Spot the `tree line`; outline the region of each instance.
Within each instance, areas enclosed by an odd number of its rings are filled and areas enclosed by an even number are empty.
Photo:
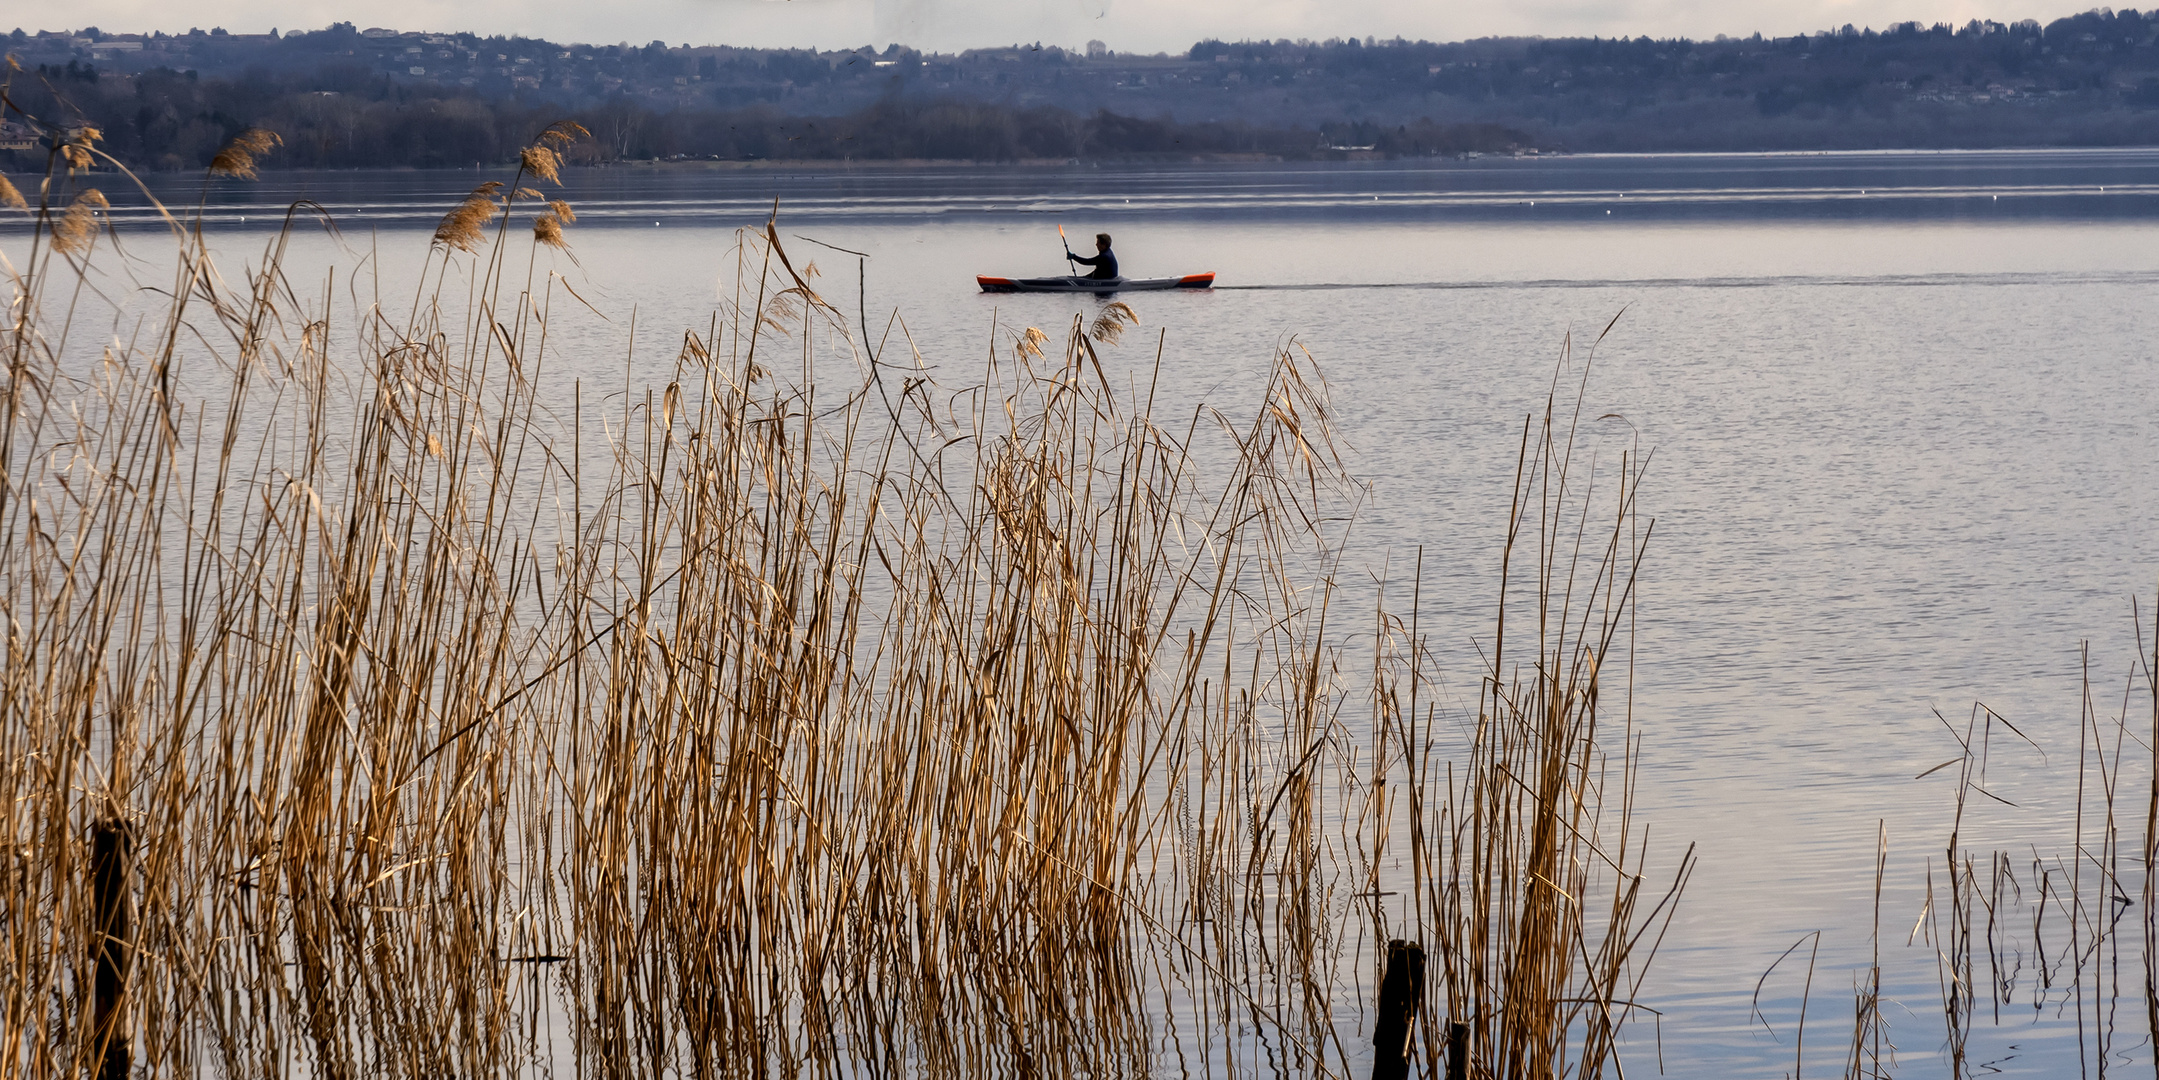
[[[677,157],[784,160],[964,159],[982,161],[1240,155],[1301,159],[1341,156],[1343,145],[1392,156],[1537,149],[1637,151],[2128,145],[2159,143],[2159,14],[2099,9],[2053,21],[1839,29],[1784,38],[1496,38],[1450,43],[1368,40],[1199,42],[1182,56],[1083,55],[1047,45],[941,55],[908,50],[761,50],[714,46],[563,46],[535,39],[361,31],[343,23],[326,30],[250,37],[213,32],[141,39],[142,50],[93,52],[100,34],[12,36],[24,68],[8,76],[13,98],[55,123],[94,122],[125,161],[148,168],[196,168],[233,132],[258,123],[285,136],[281,165],[318,167],[467,165],[500,161],[548,119],[575,117],[599,136],[582,153],[591,161]]]
[[[1475,118],[1524,130],[1542,146],[1605,151],[1734,150],[2146,145],[2159,141],[2159,13],[2100,8],[2048,22],[1899,23],[1880,30],[1849,25],[1808,35],[1703,40],[1634,38],[1495,38],[1453,43],[1374,41],[1197,43],[1186,57],[1234,75],[1238,85],[1275,90],[1293,99],[1301,86],[1324,87],[1382,119],[1413,113],[1445,121]]]
[[[452,167],[507,162],[542,127],[556,119],[575,119],[593,134],[570,154],[580,164],[657,159],[876,161],[926,159],[1007,162],[1032,159],[1125,160],[1252,156],[1297,160],[1342,156],[1324,130],[1235,122],[1198,122],[970,101],[889,99],[841,116],[797,116],[770,106],[659,109],[624,99],[569,111],[548,102],[488,98],[475,93],[434,94],[362,71],[319,73],[298,87],[277,78],[207,79],[171,71],[144,72],[126,80],[98,78],[94,68],[18,80],[9,97],[54,130],[87,123],[102,132],[102,147],[133,167],[173,170],[201,168],[227,139],[249,126],[277,132],[284,144],[264,164],[286,168]],[[1421,154],[1503,151],[1530,143],[1525,133],[1495,125],[1424,123],[1358,131],[1386,152]],[[14,168],[41,167],[40,150],[16,151]]]

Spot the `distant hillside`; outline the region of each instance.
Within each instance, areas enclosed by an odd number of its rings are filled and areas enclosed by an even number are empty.
[[[1026,46],[941,55],[903,49],[832,51],[566,44],[521,38],[335,27],[286,35],[49,33],[9,35],[14,99],[45,122],[98,124],[115,152],[145,166],[196,167],[234,130],[262,123],[288,138],[281,165],[430,165],[502,160],[544,120],[575,114],[597,134],[589,158],[1042,158],[1251,154],[1285,157],[1434,154],[1515,149],[1693,150],[2159,144],[2159,15],[2100,10],[2051,22],[1841,30],[1808,36],[1704,41],[1504,38],[1445,44],[1369,41],[1200,43],[1180,57]],[[0,133],[0,147],[24,144],[35,132]],[[18,169],[39,150],[12,150]]]

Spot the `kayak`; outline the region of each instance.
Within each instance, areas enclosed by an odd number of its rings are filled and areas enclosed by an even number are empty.
[[[989,293],[1048,292],[1069,293],[1102,293],[1180,289],[1204,289],[1212,287],[1215,274],[1209,272],[1178,277],[1143,279],[1121,278],[1097,279],[1073,276],[1030,278],[1013,278],[979,275],[976,280],[982,291]]]

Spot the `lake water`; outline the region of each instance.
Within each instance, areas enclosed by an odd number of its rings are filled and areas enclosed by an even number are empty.
[[[1591,450],[1608,459],[1635,444],[1654,451],[1641,509],[1657,520],[1644,568],[1632,708],[1644,740],[1638,807],[1665,862],[1697,843],[1701,864],[1646,985],[1662,1025],[1635,1028],[1628,1072],[1691,1078],[1788,1073],[1803,970],[1790,963],[1755,985],[1786,947],[1819,929],[1806,1064],[1832,1073],[1850,1031],[1851,981],[1871,947],[1877,829],[1885,829],[1884,1010],[1905,1069],[1930,1071],[1943,1051],[1935,956],[1924,938],[1906,942],[1926,906],[1930,871],[1940,889],[1955,769],[1914,779],[1958,752],[1936,711],[1959,725],[1982,700],[2039,748],[1998,740],[1987,787],[2015,807],[1991,803],[1967,823],[1964,842],[2074,864],[2079,735],[2087,642],[2094,709],[2104,722],[2121,712],[2137,651],[2131,603],[2149,624],[2159,583],[2159,151],[1551,158],[1316,166],[598,170],[566,176],[576,261],[543,255],[606,320],[579,311],[560,317],[556,364],[619,382],[625,365],[666,363],[687,327],[703,327],[734,241],[778,205],[781,236],[851,315],[860,299],[878,330],[896,310],[927,364],[970,373],[992,347],[994,326],[1036,325],[1056,334],[1099,302],[1089,297],[981,295],[971,276],[1062,273],[1056,229],[1112,232],[1125,273],[1217,272],[1219,288],[1125,298],[1141,331],[1110,353],[1112,379],[1145,380],[1161,333],[1163,396],[1174,416],[1204,401],[1248,404],[1276,348],[1307,348],[1328,377],[1352,468],[1371,488],[1352,536],[1366,564],[1401,570],[1422,546],[1429,625],[1465,710],[1475,707],[1472,641],[1487,632],[1506,504],[1523,417],[1541,407],[1570,334],[1569,382],[1611,323],[1588,382]],[[219,183],[210,209],[232,260],[249,252],[289,199],[314,199],[343,230],[296,241],[301,266],[375,260],[387,294],[406,296],[430,229],[457,196],[491,173],[275,174],[254,185]],[[2017,1008],[1973,1037],[1972,1058],[2010,1075],[2064,1075],[2077,1067],[2074,1007],[2059,995]],[[2129,697],[2124,845],[2140,840],[2152,703]],[[2119,1020],[2130,1060],[2150,1062],[2135,998]],[[2139,900],[2122,917],[2126,933],[2151,920]],[[19,260],[24,237],[9,223],[0,247]],[[132,284],[124,271],[103,280],[112,295]]]

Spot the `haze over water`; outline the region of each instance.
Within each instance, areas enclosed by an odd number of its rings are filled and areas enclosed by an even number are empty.
[[[1641,508],[1657,522],[1641,577],[1632,706],[1643,758],[1637,804],[1663,866],[1694,842],[1702,860],[1647,983],[1669,1076],[1774,1075],[1790,1070],[1801,976],[1783,967],[1762,992],[1773,1036],[1749,1016],[1756,979],[1802,935],[1821,929],[1807,1060],[1830,1072],[1850,1027],[1850,973],[1868,953],[1877,823],[1890,837],[1881,933],[1891,1026],[1905,1069],[1930,1069],[1942,1037],[1933,953],[1907,941],[1948,838],[1955,769],[1913,779],[1958,752],[1935,710],[1958,725],[1983,700],[2039,744],[1997,741],[1988,790],[2015,804],[1972,811],[1964,844],[2048,856],[2071,850],[2085,642],[2095,711],[2117,715],[2136,652],[2131,600],[2149,625],[2159,577],[2159,331],[2149,313],[2159,282],[2159,151],[2009,153],[1575,158],[1424,163],[1019,169],[595,171],[564,178],[580,219],[556,268],[607,321],[558,302],[553,373],[619,386],[625,369],[662,377],[686,328],[704,328],[741,226],[761,224],[779,198],[781,238],[850,317],[857,307],[856,259],[800,238],[868,253],[862,291],[874,337],[896,310],[924,361],[954,383],[979,373],[996,325],[1062,331],[1092,297],[979,295],[972,276],[1062,273],[1057,224],[1075,241],[1109,230],[1128,276],[1219,272],[1213,292],[1127,295],[1142,327],[1104,357],[1113,381],[1146,388],[1163,332],[1157,414],[1182,418],[1203,400],[1242,416],[1279,346],[1308,349],[1330,382],[1351,470],[1372,485],[1350,533],[1362,569],[1405,583],[1422,548],[1424,613],[1458,717],[1473,712],[1521,426],[1557,382],[1570,395],[1600,333],[1582,415],[1585,443],[1605,466],[1635,447],[1653,452]],[[433,224],[480,173],[272,174],[257,186],[219,185],[210,217],[234,263],[292,198],[319,199],[340,222],[343,246],[303,233],[293,279],[376,252],[385,297],[407,298]],[[2075,1069],[2074,1028],[2051,1007],[2012,1014],[1974,1038],[1972,1056],[2016,1076]],[[1659,1053],[1657,1026],[1641,1019],[1622,1062],[1646,1076]],[[19,263],[25,233],[10,223],[0,243]]]

